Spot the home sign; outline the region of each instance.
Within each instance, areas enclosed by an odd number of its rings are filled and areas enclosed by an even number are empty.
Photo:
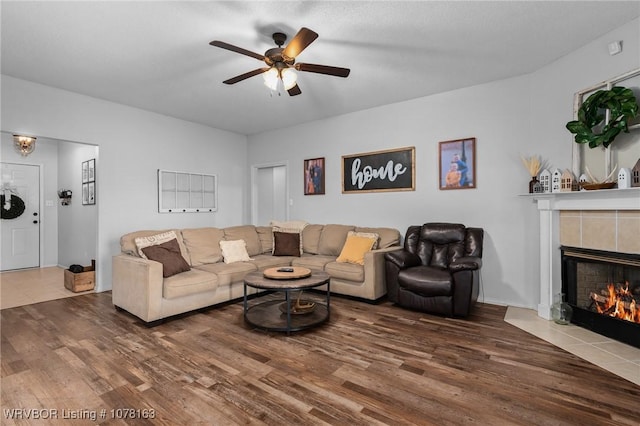
[[[342,161],[342,193],[365,192],[400,191],[415,190],[415,147],[402,148],[343,156]]]

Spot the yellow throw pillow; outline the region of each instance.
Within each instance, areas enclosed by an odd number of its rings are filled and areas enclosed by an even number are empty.
[[[350,263],[364,265],[364,254],[371,251],[373,246],[376,242],[376,238],[370,238],[353,235],[348,236],[340,254],[336,261],[342,263]]]

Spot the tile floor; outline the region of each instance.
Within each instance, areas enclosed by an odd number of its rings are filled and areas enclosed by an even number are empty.
[[[505,321],[523,330],[636,384],[640,386],[640,349],[616,341],[574,325],[562,325],[540,318],[534,310],[522,308],[508,307],[505,317]],[[0,273],[0,309],[4,309],[90,293],[94,290],[75,294],[64,287],[64,269],[56,267],[43,268]]]
[[[640,349],[617,341],[572,324],[568,325],[559,325],[554,322],[540,318],[534,310],[521,308],[509,307],[505,316],[505,321],[519,328],[596,365],[640,386]]]
[[[57,267],[46,267],[23,270],[4,272],[0,273],[0,309],[15,307],[84,294],[93,292],[93,290],[85,292],[74,293],[64,287],[64,269]]]

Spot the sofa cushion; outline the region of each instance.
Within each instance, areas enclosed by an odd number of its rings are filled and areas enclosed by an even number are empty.
[[[181,231],[184,243],[189,253],[192,267],[208,263],[215,263],[222,260],[222,254],[219,243],[224,237],[224,230],[211,227],[204,228],[184,229]]]
[[[261,253],[272,253],[273,249],[273,230],[271,226],[257,226],[256,229],[261,245],[262,250]]]
[[[324,255],[337,256],[339,255],[346,240],[348,232],[355,230],[355,226],[344,225],[328,224],[323,227],[320,237],[318,249],[318,253]]]
[[[142,231],[137,231],[123,235],[120,239],[121,251],[126,254],[138,257],[141,257],[135,243],[135,239],[139,237],[147,237],[166,232],[171,230],[140,230]],[[184,244],[181,232],[174,229],[181,251],[182,256],[189,262],[190,262],[189,254]]]
[[[377,235],[369,237],[361,236],[362,235],[374,235],[365,233],[359,234],[354,233],[354,234],[348,236],[339,256],[336,260],[336,262],[343,263],[352,263],[360,265],[364,265],[364,257],[365,253],[370,252],[377,241]]]
[[[324,270],[325,265],[336,260],[336,256],[313,255],[305,254],[298,258],[294,258],[291,262],[291,266],[305,267],[311,269],[311,270],[322,271]]]
[[[303,253],[318,254],[318,247],[321,233],[324,226],[316,224],[309,224],[303,229],[302,233]]]
[[[147,259],[162,263],[163,267],[163,277],[165,278],[173,276],[182,272],[190,271],[190,266],[182,256],[180,252],[180,248],[176,238],[163,243],[142,248],[141,251],[146,255]]]
[[[226,241],[224,240],[219,242],[222,253],[224,263],[228,264],[245,261],[250,261],[251,259],[248,254],[246,247],[246,243],[244,240],[240,240]]]
[[[218,286],[218,275],[196,269],[191,270],[163,280],[163,297],[167,299],[171,299],[193,294],[197,294],[207,291],[215,291]]]
[[[262,246],[255,226],[251,225],[232,226],[224,229],[225,240],[229,241],[238,240],[244,240],[246,244],[246,248],[249,256],[260,254],[262,251]]]
[[[301,255],[300,250],[300,240],[301,236],[300,233],[294,233],[273,231],[274,238],[273,251],[273,256],[295,256],[299,257]]]
[[[397,229],[380,227],[382,228],[355,227],[355,232],[364,232],[377,233],[379,237],[377,249],[381,249],[400,245],[400,241],[401,235]]]
[[[262,270],[274,267],[279,267],[290,266],[292,260],[296,257],[290,256],[273,256],[269,254],[261,254],[253,257],[251,263],[255,264],[258,270]]]
[[[325,267],[325,270],[332,278],[345,280],[359,282],[364,282],[365,277],[364,274],[364,266],[359,265],[350,263],[329,262]]]
[[[228,286],[233,283],[238,282],[242,282],[246,274],[257,270],[257,265],[253,262],[238,262],[230,264],[220,263],[202,265],[194,268],[200,270],[216,274],[218,279],[218,286]]]

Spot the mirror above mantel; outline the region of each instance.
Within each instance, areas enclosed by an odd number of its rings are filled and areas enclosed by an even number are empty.
[[[603,179],[611,173],[614,168],[618,169],[622,167],[633,168],[640,157],[640,116],[628,125],[629,133],[621,133],[608,148],[598,147],[592,149],[586,144],[579,144],[572,142],[572,170],[576,178],[585,173],[586,167],[597,179]],[[575,93],[574,98],[574,119],[576,119],[579,108],[587,97],[598,90],[609,90],[615,86],[621,86],[631,89],[640,103],[640,67],[624,74],[601,82]],[[607,110],[607,123],[609,119]]]

